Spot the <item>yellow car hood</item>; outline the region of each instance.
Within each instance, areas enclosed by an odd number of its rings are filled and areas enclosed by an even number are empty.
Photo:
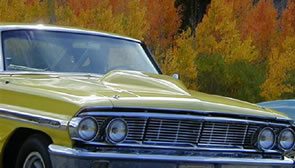
[[[112,107],[116,108],[123,107],[171,109],[189,110],[205,112],[209,112],[233,114],[288,119],[285,115],[268,109],[264,109],[259,106],[245,102],[229,98],[202,93],[189,90],[178,80],[164,75],[160,75],[131,71],[114,71],[102,76],[75,75],[63,74],[40,74],[36,75],[26,74],[4,75],[0,78],[1,85],[0,92],[0,102],[5,105],[23,107],[59,114],[68,115],[70,118],[80,110],[86,107]]]

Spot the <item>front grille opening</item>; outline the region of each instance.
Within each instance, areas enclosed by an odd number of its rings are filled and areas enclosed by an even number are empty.
[[[185,119],[168,119],[158,118],[122,117],[126,122],[128,126],[128,136],[121,144],[134,144],[156,146],[158,145],[163,146],[193,147],[214,148],[225,148],[248,149],[255,149],[252,140],[256,133],[265,125],[241,123],[237,123],[229,122],[231,123],[216,121],[209,121]],[[112,118],[107,116],[100,116],[96,118],[98,124],[101,129],[101,133],[104,132],[104,129],[107,124]],[[105,143],[103,135],[96,138],[93,142]],[[273,128],[277,130],[281,128]]]

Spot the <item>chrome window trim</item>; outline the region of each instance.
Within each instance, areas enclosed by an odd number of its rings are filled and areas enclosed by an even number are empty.
[[[45,127],[58,129],[65,130],[66,130],[68,123],[67,121],[55,119],[38,115],[16,111],[7,110],[7,109],[0,108],[0,118],[17,121],[20,122],[32,124],[36,125],[40,125]]]
[[[88,30],[77,29],[73,28],[69,28],[53,26],[47,26],[40,24],[36,24],[38,25],[0,25],[0,31],[5,31],[24,30],[38,30],[47,31],[64,32],[73,33],[84,34],[95,35],[107,37],[120,39],[140,43],[142,42],[139,40],[123,36],[106,33]]]
[[[0,72],[4,71],[4,57],[2,47],[2,31],[0,31]]]
[[[12,76],[15,75],[15,76],[20,75],[46,75],[54,77],[61,76],[71,76],[69,77],[80,76],[90,77],[99,78],[103,76],[104,75],[99,74],[89,73],[80,73],[64,72],[37,72],[21,71],[5,71],[1,72],[0,70],[0,75]]]
[[[147,118],[151,118],[178,119],[196,120],[205,121],[218,121],[227,122],[238,123],[255,124],[259,124],[269,126],[267,125],[278,126],[286,127],[290,127],[292,126],[288,124],[284,124],[269,122],[257,121],[242,119],[237,119],[225,117],[216,117],[198,116],[179,114],[172,114],[158,113],[130,112],[106,112],[102,111],[100,112],[85,112],[80,114],[79,116],[97,116],[116,117],[130,117]]]

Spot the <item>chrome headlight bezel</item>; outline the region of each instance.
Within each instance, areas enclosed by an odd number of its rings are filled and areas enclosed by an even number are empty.
[[[128,134],[128,127],[127,123],[124,119],[120,118],[115,118],[110,121],[109,122],[106,127],[105,130],[106,137],[106,141],[111,144],[117,144],[122,142],[127,138]],[[112,128],[112,127],[115,123],[116,122],[121,122],[121,124],[123,124],[125,128],[125,135],[119,140],[114,140],[110,134],[110,132]]]
[[[73,140],[76,140],[91,141],[96,138],[99,133],[99,128],[96,119],[92,117],[82,117],[84,118],[78,117],[76,117],[72,119],[69,124],[69,131],[70,135]],[[83,123],[87,121],[88,120],[92,122],[93,122],[94,129],[93,134],[93,135],[88,138],[84,137],[83,136],[80,131],[81,128]]]
[[[271,127],[266,127],[261,130],[260,131],[257,138],[257,146],[259,150],[263,150],[264,151],[268,150],[272,150],[276,144],[276,135],[274,131]],[[270,131],[273,135],[273,139],[272,144],[268,147],[263,147],[261,144],[261,138],[262,134],[266,131]]]
[[[282,130],[281,131],[278,137],[278,145],[279,149],[285,152],[290,152],[293,148],[294,150],[295,144],[295,132],[290,128],[286,128]],[[283,135],[284,131],[285,132],[288,131],[293,135],[293,143],[289,149],[288,148],[284,148],[281,144],[281,139]]]

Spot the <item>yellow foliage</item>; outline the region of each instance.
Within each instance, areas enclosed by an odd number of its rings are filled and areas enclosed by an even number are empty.
[[[176,45],[168,50],[163,64],[161,66],[164,72],[172,74],[174,73],[178,73],[180,75],[181,79],[186,85],[188,87],[192,89],[196,89],[197,87],[195,83],[197,77],[197,73],[195,65],[195,61],[196,53],[195,48],[194,50],[195,39],[191,34],[191,30],[187,30],[187,31],[182,33],[177,39],[176,41]]]
[[[28,4],[27,0],[0,0],[0,22],[16,22],[37,23],[47,23],[49,22],[49,18],[48,13],[49,15],[49,10],[46,2],[34,1]]]
[[[124,32],[125,35],[138,39],[143,40],[143,38],[145,34],[149,28],[149,25],[144,23],[146,22],[144,21],[147,9],[143,6],[140,5],[140,0],[129,0],[125,14],[123,22]]]
[[[113,16],[112,9],[109,5],[107,0],[104,0],[98,4],[97,7],[95,7],[88,9],[81,9],[78,16],[75,12],[75,11],[68,6],[67,5],[58,7],[56,11],[56,16],[57,20],[56,25],[70,26],[96,30],[113,32],[116,33],[122,33],[122,28],[120,24],[122,16]]]
[[[234,62],[237,60],[241,60],[252,61],[256,59],[258,55],[258,53],[253,45],[251,45],[252,41],[250,38],[242,40],[236,25],[236,20],[233,13],[232,2],[228,2],[224,0],[212,0],[209,10],[207,15],[204,16],[202,23],[200,23],[197,29],[197,47],[198,53],[204,53],[208,55],[211,55],[215,53],[218,53],[224,56],[225,60],[229,63]]]
[[[120,34],[128,36],[139,39],[143,39],[143,34],[147,31],[148,27],[143,21],[146,13],[146,9],[140,6],[140,0],[130,0],[125,10],[123,11],[114,13],[111,5],[108,0],[101,0],[96,6],[92,6],[92,8],[86,9],[81,9],[78,16],[75,11],[67,6],[61,6],[56,10],[56,14],[57,22],[56,24],[83,28],[109,32]]]
[[[277,48],[272,49],[272,53],[270,58],[269,59],[269,71],[268,73],[269,77],[262,86],[263,91],[260,95],[264,97],[268,100],[272,100],[277,99],[284,93],[288,93],[293,92],[294,88],[290,86],[284,84],[285,79],[286,81],[287,76],[287,72],[290,70],[294,70],[295,68],[295,38],[294,36],[292,37],[287,37],[282,44],[281,48],[275,47]]]

